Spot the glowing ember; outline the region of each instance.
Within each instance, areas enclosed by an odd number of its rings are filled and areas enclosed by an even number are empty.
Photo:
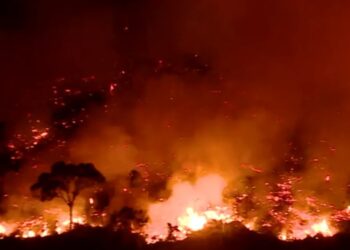
[[[89,204],[92,205],[94,204],[94,199],[93,198],[89,198]]]

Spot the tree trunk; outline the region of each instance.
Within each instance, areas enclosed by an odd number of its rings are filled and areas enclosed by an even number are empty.
[[[69,225],[69,229],[72,230],[73,228],[73,202],[72,204],[68,204],[69,208],[69,220],[70,224]]]

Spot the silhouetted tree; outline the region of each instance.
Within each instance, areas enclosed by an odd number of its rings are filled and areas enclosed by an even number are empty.
[[[70,227],[72,230],[73,222],[73,207],[76,199],[80,192],[84,189],[89,188],[101,183],[105,182],[105,177],[97,170],[93,164],[87,163],[82,163],[77,165],[73,164],[67,164],[63,162],[58,162],[53,164],[51,168],[51,172],[47,173],[42,173],[38,178],[37,182],[31,186],[31,191],[39,191],[39,196],[42,201],[46,201],[51,200],[55,198],[60,198],[67,204],[69,208]]]

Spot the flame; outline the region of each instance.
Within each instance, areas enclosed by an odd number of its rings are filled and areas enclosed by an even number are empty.
[[[256,218],[254,218],[254,220],[247,222],[243,223],[244,226],[251,231],[255,231],[256,229]]]
[[[6,227],[4,225],[0,224],[0,235],[5,235],[7,231]]]
[[[296,224],[289,230],[285,229],[280,233],[278,237],[279,239],[287,241],[292,240],[302,240],[308,237],[314,237],[318,235],[322,235],[324,237],[331,237],[337,233],[337,230],[333,227],[331,225],[328,219],[324,218],[314,222],[309,221],[305,224],[299,225],[301,224]]]
[[[32,238],[37,236],[35,232],[32,230],[27,230],[29,231],[25,231],[22,235],[23,238]]]
[[[8,236],[16,229],[17,225],[18,224],[12,224],[4,222],[0,222],[0,239],[6,236]]]
[[[329,222],[325,219],[324,218],[321,222],[313,224],[311,227],[312,230],[314,235],[318,234],[322,234],[324,236],[333,236],[335,234],[331,228],[330,227]],[[313,236],[312,233],[311,236]]]
[[[234,212],[234,208],[223,202],[222,194],[226,184],[225,180],[218,175],[208,175],[198,179],[196,183],[192,184],[185,182],[176,183],[172,189],[172,196],[166,201],[153,204],[149,207],[150,222],[145,231],[148,243],[153,243],[157,241],[169,239],[169,226],[173,228],[172,235],[175,240],[181,240],[186,238],[191,232],[201,230],[207,227],[211,221],[218,221],[222,223],[229,223],[235,221],[242,223],[249,230],[259,231],[257,224],[258,217],[250,218],[246,218],[239,216]],[[278,239],[286,241],[291,240],[299,240],[320,235],[324,237],[331,237],[339,231],[331,225],[332,216],[328,215],[321,216],[310,214],[304,211],[289,206],[288,212],[294,216],[288,219],[286,219],[277,212],[271,211],[271,215],[285,226],[278,235]],[[345,211],[347,215],[343,215],[342,220],[349,219],[348,207]],[[264,222],[263,226],[268,227],[272,227],[271,222]],[[288,185],[280,185],[285,189],[289,187]]]
[[[9,223],[3,223],[5,222],[0,223],[0,238],[12,235],[16,237],[26,238],[41,237],[45,237],[50,235],[55,232],[55,233],[60,234],[69,231],[69,226],[70,222],[66,215],[61,215],[58,219],[54,228],[54,229],[50,231],[48,223],[41,217],[32,219],[22,222],[16,222],[11,224]],[[86,224],[86,219],[81,216],[77,216],[73,218],[73,224]]]
[[[210,221],[219,221],[225,223],[233,222],[233,217],[232,210],[222,201],[222,192],[226,185],[226,181],[219,175],[213,174],[201,177],[193,184],[186,182],[181,182],[174,185],[172,189],[173,191],[172,196],[166,201],[153,204],[149,207],[150,224],[148,224],[145,233],[149,242],[160,240],[165,240],[169,235],[169,224],[176,228],[173,236],[178,240],[184,239],[189,234],[193,231],[203,230]]]
[[[193,210],[194,209],[190,207],[186,209],[186,215],[182,216],[178,218],[178,223],[180,228],[187,228],[193,231],[197,231],[203,229],[208,220],[207,220],[206,216],[198,214],[198,213]]]
[[[199,178],[193,183],[186,181],[181,182],[177,181],[172,187],[172,194],[169,199],[150,204],[148,208],[149,223],[137,232],[145,236],[147,243],[168,240],[182,240],[188,237],[191,233],[215,226],[218,222],[224,224],[239,222],[249,230],[258,232],[262,227],[277,230],[273,225],[273,221],[283,226],[276,234],[279,239],[285,241],[302,240],[308,237],[331,237],[337,233],[338,229],[335,223],[342,221],[350,221],[350,205],[340,211],[334,209],[332,213],[320,214],[320,210],[301,208],[297,208],[292,204],[281,212],[274,207],[275,202],[294,199],[290,195],[289,189],[290,185],[280,185],[283,191],[273,193],[266,198],[272,203],[269,213],[272,219],[262,220],[254,212],[252,216],[238,214],[237,203],[224,201],[222,193],[226,186],[226,180],[217,174],[211,174]],[[30,218],[24,221],[16,220],[0,221],[0,238],[11,236],[22,238],[44,237],[54,234],[61,234],[70,230],[70,224],[66,209],[57,207],[43,210],[49,215]],[[103,226],[103,223],[91,224],[82,213],[83,209],[75,207],[73,224],[87,224],[91,226]],[[92,197],[85,201],[91,207],[95,201]],[[317,206],[316,199],[309,198],[308,201]],[[104,212],[101,216],[107,216]]]

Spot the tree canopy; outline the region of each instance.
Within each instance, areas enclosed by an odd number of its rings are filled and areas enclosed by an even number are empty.
[[[59,198],[63,200],[69,207],[70,211],[70,221],[72,225],[72,211],[74,204],[75,200],[82,190],[86,189],[105,182],[105,177],[97,170],[93,164],[89,163],[71,164],[67,164],[63,162],[58,162],[53,164],[50,172],[46,172],[41,174],[38,178],[36,183],[31,186],[31,191],[38,191],[39,198],[43,201],[47,201],[51,200],[55,198]]]

